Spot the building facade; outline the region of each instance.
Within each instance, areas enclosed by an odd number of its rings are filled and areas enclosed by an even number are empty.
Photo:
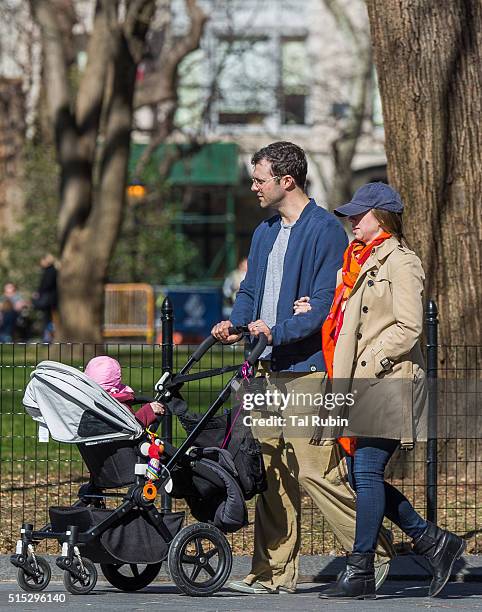
[[[198,0],[208,17],[199,49],[187,56],[180,67],[179,92],[180,103],[175,120],[180,132],[190,136],[197,135],[207,141],[231,141],[237,143],[248,174],[250,157],[255,150],[273,140],[292,140],[307,150],[310,162],[309,179],[311,192],[322,205],[335,205],[325,201],[334,174],[332,144],[342,134],[356,101],[356,90],[363,68],[359,56],[360,45],[370,46],[366,9],[363,0],[338,0],[339,17],[335,18],[322,0],[231,0],[227,3],[216,0]],[[370,80],[362,132],[353,164],[355,186],[373,173],[376,178],[383,177],[385,161],[380,104],[375,79]],[[173,2],[173,32],[180,37],[184,36],[189,26],[183,0]],[[149,114],[144,117],[144,126],[149,126]]]
[[[322,0],[198,0],[208,17],[199,48],[187,56],[179,67],[178,106],[175,119],[176,129],[171,138],[175,142],[197,141],[202,143],[227,142],[237,145],[240,180],[227,216],[223,186],[192,184],[188,190],[184,184],[182,213],[179,218],[190,221],[183,224],[184,232],[196,243],[208,265],[216,256],[229,267],[248,252],[252,230],[266,215],[250,192],[251,156],[259,148],[276,140],[291,140],[305,149],[309,160],[308,191],[323,207],[332,208],[340,202],[329,201],[335,172],[333,143],[347,131],[358,101],[358,93],[365,77],[368,63],[360,58],[360,49],[370,50],[368,21],[364,0],[340,0],[336,3],[326,3]],[[350,189],[355,190],[362,182],[385,179],[385,159],[380,105],[374,71],[369,74],[361,132],[353,159]],[[172,16],[170,31],[174,39],[186,36],[190,25],[183,0],[176,0],[171,4]],[[156,109],[146,108],[137,113],[135,138],[140,142],[148,140]],[[226,252],[227,261],[218,255],[232,243],[225,225],[235,223],[236,255]],[[161,49],[166,30],[160,30],[151,40],[152,49]],[[193,223],[193,214],[202,212],[205,223]],[[215,266],[214,275],[229,271]],[[337,13],[330,12],[328,4],[337,6]],[[211,224],[208,218],[217,218],[217,222]]]

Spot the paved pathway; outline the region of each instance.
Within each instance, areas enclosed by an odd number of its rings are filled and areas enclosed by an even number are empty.
[[[181,611],[204,612],[293,612],[294,607],[303,612],[339,612],[344,610],[392,612],[430,609],[430,612],[446,612],[450,610],[466,611],[471,610],[482,612],[482,584],[477,582],[449,583],[443,593],[443,597],[432,599],[426,597],[428,583],[389,581],[384,586],[376,601],[334,602],[318,599],[317,594],[324,586],[319,584],[300,584],[298,594],[263,595],[259,596],[241,595],[224,589],[215,596],[208,598],[192,598],[179,594],[176,588],[170,583],[157,583],[138,593],[123,593],[103,582],[99,583],[91,594],[84,596],[73,596],[65,591],[62,583],[52,582],[44,593],[47,599],[57,599],[65,597],[65,602],[56,601],[32,603],[22,601],[22,596],[29,596],[13,582],[0,582],[0,612],[10,610],[71,612],[75,610],[105,612],[121,610],[138,611],[150,610],[173,612]],[[9,595],[13,602],[9,603]]]

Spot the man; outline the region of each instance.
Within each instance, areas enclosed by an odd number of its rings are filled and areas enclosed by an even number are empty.
[[[219,340],[228,344],[237,340],[240,336],[228,334],[229,327],[247,324],[253,336],[265,333],[270,344],[261,356],[258,374],[265,377],[267,389],[306,392],[315,388],[321,392],[325,375],[325,366],[321,348],[321,326],[329,311],[333,297],[337,271],[341,266],[347,239],[345,232],[335,217],[316,204],[304,191],[307,171],[307,161],[303,150],[290,142],[275,142],[257,152],[253,157],[252,191],[256,193],[262,208],[272,208],[277,214],[259,225],[254,233],[248,259],[248,270],[235,301],[230,320],[219,322],[211,332]],[[307,491],[323,514],[343,546],[350,551],[354,540],[355,517],[354,495],[347,484],[345,467],[337,444],[327,440],[319,446],[310,445],[310,430],[305,431],[292,427],[253,428],[261,443],[267,472],[268,488],[257,500],[255,519],[255,546],[251,573],[242,581],[229,583],[233,590],[248,593],[277,593],[281,590],[294,593],[296,587],[301,537],[300,528],[301,499],[299,484]],[[295,300],[304,295],[311,296],[311,310],[295,317],[293,309]],[[290,404],[283,411],[284,418],[298,413],[299,407]],[[384,540],[385,550],[390,552],[390,543]],[[317,409],[309,405],[308,410],[315,414]]]
[[[51,254],[47,252],[40,260],[40,265],[42,269],[39,287],[32,300],[34,308],[42,312],[43,316],[43,342],[47,343],[52,342],[54,330],[53,319],[53,311],[56,309],[58,300],[57,281],[57,271],[55,257]]]

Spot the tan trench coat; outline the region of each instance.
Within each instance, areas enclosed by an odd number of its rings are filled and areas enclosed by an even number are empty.
[[[400,439],[403,447],[410,448],[416,439],[426,439],[427,387],[423,358],[419,339],[423,329],[423,306],[422,299],[424,275],[420,260],[415,254],[392,237],[374,249],[362,268],[346,305],[343,325],[336,346],[334,357],[334,381],[342,379],[349,380],[357,390],[357,402],[364,407],[369,406],[372,426],[363,434]],[[381,361],[387,357],[393,364],[389,372],[383,369]]]

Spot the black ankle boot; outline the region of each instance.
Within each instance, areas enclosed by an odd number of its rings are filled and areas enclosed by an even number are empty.
[[[322,592],[318,597],[323,598],[354,599],[375,599],[374,557],[374,553],[351,553],[347,555],[347,565],[345,570],[338,579],[336,583]]]
[[[453,566],[455,562],[463,553],[467,544],[463,539],[452,533],[441,529],[432,523],[428,523],[427,528],[421,536],[413,541],[413,551],[417,554],[423,555],[429,563],[432,571],[433,578],[429,590],[429,596],[435,596],[440,593],[450,577]]]

